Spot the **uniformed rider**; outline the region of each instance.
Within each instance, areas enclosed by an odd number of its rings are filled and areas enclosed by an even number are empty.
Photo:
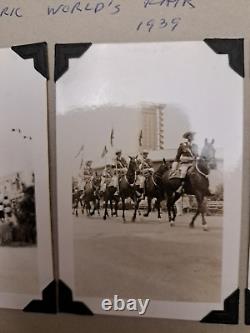
[[[114,195],[118,195],[119,193],[119,178],[127,173],[128,167],[127,161],[125,159],[122,155],[122,151],[121,150],[117,150],[115,154],[113,169],[114,167],[114,175],[113,175],[111,183],[117,190]]]
[[[85,164],[83,171],[83,180],[84,188],[85,188],[87,184],[91,183],[93,179],[94,171],[92,167],[92,163],[94,163],[90,160],[88,160]]]
[[[112,168],[111,164],[107,164],[104,169],[102,173],[101,180],[101,184],[100,189],[101,193],[104,193],[106,190],[107,186],[109,186],[112,178],[114,174]]]
[[[153,173],[154,171],[153,167],[153,163],[151,159],[149,158],[148,157],[149,153],[147,150],[143,150],[142,154],[142,158],[139,161],[139,172],[138,172],[136,184],[139,185],[140,189],[144,189],[145,184],[145,180],[148,175]]]
[[[190,131],[183,134],[183,139],[179,146],[175,160],[173,163],[172,167],[172,171],[175,172],[179,167],[180,171],[181,184],[180,186],[177,190],[176,193],[182,193],[185,182],[185,178],[187,173],[187,171],[194,161],[198,155],[198,149],[197,145],[193,143],[195,132]]]

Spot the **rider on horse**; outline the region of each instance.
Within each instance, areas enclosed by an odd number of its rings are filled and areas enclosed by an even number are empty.
[[[117,150],[115,154],[116,154],[115,159],[114,157],[114,162],[113,166],[112,166],[114,170],[114,174],[111,181],[110,186],[114,186],[117,190],[115,193],[115,195],[119,195],[119,178],[124,175],[126,175],[128,169],[128,165],[125,159],[122,155],[122,151],[121,150]]]
[[[101,176],[101,183],[100,192],[103,193],[104,193],[108,185],[109,187],[111,180],[114,175],[114,173],[111,164],[107,164],[104,169]]]
[[[139,169],[138,169],[136,185],[139,185],[139,188],[144,190],[145,192],[145,180],[148,176],[154,172],[153,163],[151,159],[149,158],[148,157],[149,152],[147,150],[143,150],[142,154],[142,158],[139,161]]]
[[[192,166],[194,162],[198,155],[198,149],[197,145],[193,143],[195,132],[190,132],[190,131],[183,134],[183,139],[179,146],[175,160],[172,165],[172,171],[175,172],[179,167],[180,171],[181,184],[180,186],[177,190],[176,193],[181,193],[183,190],[184,185],[187,172],[190,166]]]
[[[94,174],[94,170],[92,168],[92,161],[90,160],[88,160],[85,165],[84,169],[83,170],[83,179],[84,187],[85,189],[87,184],[91,184],[93,179]]]

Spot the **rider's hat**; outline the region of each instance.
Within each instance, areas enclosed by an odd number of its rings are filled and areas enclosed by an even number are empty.
[[[118,155],[119,153],[123,153],[122,152],[119,148],[119,150],[116,150],[115,154]]]
[[[193,137],[196,133],[191,131],[187,131],[189,132],[185,132],[183,135],[183,138],[188,139],[188,137],[191,137],[189,136]]]
[[[89,160],[85,163],[88,164],[90,164],[94,161],[90,160]]]
[[[107,164],[106,167],[106,168],[110,168],[111,166],[111,164]]]
[[[150,153],[146,150],[142,150],[144,151],[141,153],[145,154],[149,154]]]

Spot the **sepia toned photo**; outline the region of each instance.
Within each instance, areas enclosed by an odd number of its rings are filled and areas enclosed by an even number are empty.
[[[39,73],[34,70],[32,59],[25,61],[11,49],[0,49],[0,56],[1,63],[0,68],[1,77],[0,106],[0,139],[2,143],[0,147],[1,162],[0,167],[0,256],[1,260],[0,275],[0,307],[22,309],[35,298],[41,298],[40,293],[52,277],[52,255],[51,246],[48,179],[47,142],[46,114],[47,110],[46,81]],[[46,256],[47,263],[41,261],[41,256]]]
[[[82,57],[70,61],[69,70],[57,84],[58,199],[60,274],[73,290],[76,299],[81,300],[95,313],[124,315],[139,315],[130,311],[104,311],[101,305],[102,299],[113,299],[115,294],[124,299],[150,299],[145,316],[201,320],[210,310],[223,308],[223,300],[237,287],[240,230],[241,198],[243,87],[242,78],[228,66],[228,55],[218,55],[203,42],[96,44],[91,46]],[[235,239],[232,245],[231,238],[233,234]]]

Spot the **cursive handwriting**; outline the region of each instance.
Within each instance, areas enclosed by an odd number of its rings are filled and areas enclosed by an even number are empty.
[[[154,5],[155,6],[162,6],[175,8],[180,7],[185,7],[193,9],[196,7],[194,3],[194,0],[144,0],[144,8],[147,8]]]
[[[96,14],[107,10],[110,15],[114,15],[118,14],[121,10],[121,4],[120,4],[113,0],[108,0],[110,1],[90,1],[86,2],[80,1],[75,2],[69,5],[65,4],[62,3],[56,6],[49,6],[48,9],[48,15],[55,15],[69,13],[67,14],[83,13],[83,12],[87,13],[92,13]]]
[[[0,17],[15,17],[19,18],[23,17],[23,15],[21,10],[22,9],[18,7],[18,8],[9,7],[5,6],[7,7],[0,8]]]

